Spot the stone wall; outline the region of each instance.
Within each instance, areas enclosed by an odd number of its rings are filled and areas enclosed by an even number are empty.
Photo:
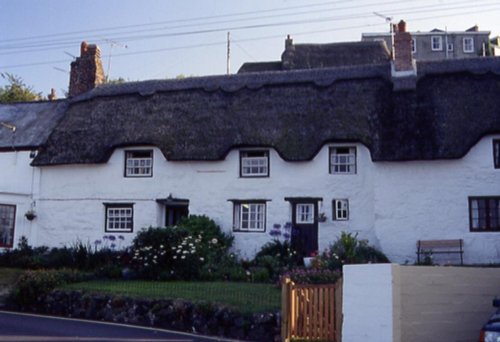
[[[95,320],[153,327],[164,329],[189,332],[197,334],[208,335],[251,341],[280,341],[280,318],[278,313],[242,314],[226,307],[214,305],[209,303],[192,303],[180,300],[150,300],[111,295],[95,295],[84,293],[80,291],[54,291],[39,300],[38,304],[28,308],[20,308],[11,303],[7,308],[12,309],[74,318]]]

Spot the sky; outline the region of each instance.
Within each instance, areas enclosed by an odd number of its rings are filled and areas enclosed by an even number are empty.
[[[179,76],[225,75],[227,68],[227,51],[228,31],[230,38],[230,73],[235,73],[244,62],[275,61],[280,59],[286,37],[289,33],[296,43],[327,43],[347,41],[359,41],[363,32],[389,32],[389,21],[396,23],[401,19],[406,20],[409,31],[428,31],[434,28],[451,31],[462,31],[475,25],[481,30],[490,31],[492,37],[500,34],[500,0],[330,0],[83,0],[0,0],[0,73],[11,73],[23,79],[24,83],[46,96],[53,87],[61,98],[68,88],[70,63],[78,56],[81,41],[99,45],[105,72],[110,79],[122,78],[128,81],[171,78]],[[0,87],[8,84],[4,78],[0,78]]]

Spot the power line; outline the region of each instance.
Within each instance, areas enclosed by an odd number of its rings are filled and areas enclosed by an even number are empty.
[[[141,35],[123,36],[111,37],[114,39],[125,41],[131,41],[181,36],[187,35],[202,34],[226,31],[243,30],[270,27],[283,26],[297,24],[304,24],[357,19],[367,18],[372,16],[372,12],[353,15],[349,15],[308,19],[269,23],[258,24],[239,26],[228,27],[175,32],[150,35]],[[439,5],[427,6],[424,10],[419,7],[413,7],[400,9],[391,11],[394,14],[408,14],[433,11],[445,11],[470,8],[470,1],[457,2],[452,6],[445,6]],[[25,52],[45,51],[46,47],[55,45],[67,47],[73,46],[77,43],[73,41],[63,41],[64,45],[59,44],[52,42],[41,43],[33,46],[45,47],[44,48],[21,51],[2,52],[0,55],[4,55]],[[476,4],[474,8],[489,6],[494,6],[498,3],[487,3],[480,5]],[[466,6],[455,6],[458,4],[463,4],[466,3]],[[394,3],[396,1],[390,1],[382,4]],[[101,40],[97,40],[99,43]],[[431,8],[438,7],[434,9]]]
[[[145,54],[171,51],[198,48],[221,45],[225,45],[227,41],[216,42],[196,44],[165,48],[139,51],[127,53],[115,54],[114,57],[121,57]],[[298,32],[293,33],[294,36],[308,35],[313,34],[330,32],[348,30],[370,27],[386,26],[384,24],[377,23],[379,24],[369,24],[346,26],[339,28]],[[445,15],[437,15],[422,17],[410,18],[412,17],[407,18],[406,22],[412,22],[438,18],[460,16],[466,14],[472,14],[483,13],[487,10],[478,10],[476,11],[467,11],[467,13],[463,13],[463,12]],[[71,60],[56,60],[52,61],[19,64],[15,65],[0,66],[2,68],[7,69],[45,65],[50,64],[67,63]],[[238,43],[254,41],[274,39],[283,37],[283,35],[272,35],[268,36],[265,36],[243,39],[234,40],[233,42]],[[500,10],[500,4],[494,9],[496,10]],[[492,11],[490,7],[487,11]],[[106,54],[103,58],[108,57]]]
[[[110,30],[117,30],[127,28],[161,25],[180,22],[186,22],[200,20],[208,20],[218,18],[222,18],[234,16],[241,16],[253,14],[265,13],[295,9],[316,7],[346,2],[350,2],[353,0],[339,0],[337,1],[331,1],[298,6],[290,6],[264,10],[255,11],[241,12],[211,16],[206,16],[182,19],[178,19],[144,24],[138,24],[118,26],[97,29],[89,30],[74,31],[62,33],[49,34],[34,36],[5,39],[0,39],[1,42],[29,40],[41,38],[61,36],[76,34],[105,31]]]
[[[120,57],[144,54],[196,48],[206,47],[226,44],[225,40],[219,42],[203,43],[158,49],[146,50],[119,54],[115,54],[114,57]],[[434,15],[422,17],[406,18],[407,22],[412,22],[437,18],[452,17],[467,14],[483,13],[487,11],[495,11],[500,10],[500,5],[494,6],[491,4],[485,4],[480,7],[489,6],[493,6],[493,8],[465,12],[460,12],[444,15]],[[362,24],[364,25],[345,26],[341,28],[332,28],[321,30],[317,30],[292,33],[296,36],[337,31],[348,30],[370,27],[381,26],[384,24]],[[2,68],[7,69],[45,65],[50,64],[68,63],[71,61],[66,59],[64,60],[56,60],[41,62],[36,62],[1,66]],[[275,35],[234,40],[235,43],[272,39],[283,37],[283,35]],[[403,13],[425,13],[431,11],[428,9],[420,9],[422,10],[408,11]],[[397,10],[390,14],[403,12],[403,10]],[[185,32],[182,34],[190,34],[190,32]],[[462,10],[465,6],[460,7]],[[478,8],[477,4],[474,8]],[[437,10],[431,10],[434,12]]]

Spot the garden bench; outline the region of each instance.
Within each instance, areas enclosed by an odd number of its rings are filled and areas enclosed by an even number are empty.
[[[459,253],[460,255],[461,265],[463,265],[463,239],[453,239],[451,240],[417,240],[417,263],[420,264],[420,258],[422,254],[428,254],[426,253],[435,254],[445,254]]]

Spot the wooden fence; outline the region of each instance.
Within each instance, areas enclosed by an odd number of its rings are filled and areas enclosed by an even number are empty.
[[[289,279],[285,279],[282,284],[282,341],[287,342],[297,339],[315,340],[333,342],[341,342],[342,310],[342,279],[340,279],[334,284],[308,285],[299,285],[294,283]]]

